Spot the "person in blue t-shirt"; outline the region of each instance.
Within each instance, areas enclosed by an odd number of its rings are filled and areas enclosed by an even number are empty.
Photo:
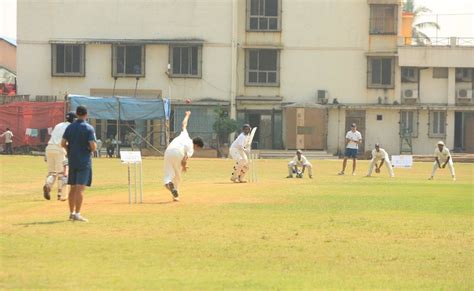
[[[81,216],[80,212],[83,200],[83,195],[86,186],[91,186],[92,178],[92,165],[91,154],[96,151],[97,146],[94,128],[86,122],[87,114],[87,108],[83,106],[78,106],[76,110],[77,120],[67,127],[64,133],[63,138],[61,143],[62,147],[66,149],[69,163],[69,170],[68,183],[70,186],[70,192],[68,198],[70,213],[69,219],[75,221],[80,221],[87,222],[88,220]]]

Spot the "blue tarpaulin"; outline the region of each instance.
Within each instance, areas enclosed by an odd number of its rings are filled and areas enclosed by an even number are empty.
[[[89,118],[97,119],[120,120],[148,120],[165,119],[165,111],[162,99],[140,99],[128,97],[99,97],[76,95],[70,95],[68,96],[71,106],[71,110],[75,111],[77,106],[82,105],[88,109]]]

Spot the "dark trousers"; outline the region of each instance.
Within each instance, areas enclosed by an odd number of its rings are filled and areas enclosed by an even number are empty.
[[[110,146],[108,147],[107,148],[107,154],[111,159],[114,153],[115,148],[114,146]]]
[[[12,145],[12,143],[5,143],[5,153],[8,154],[13,154]]]

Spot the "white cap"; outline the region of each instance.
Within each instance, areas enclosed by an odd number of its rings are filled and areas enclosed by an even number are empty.
[[[445,145],[443,141],[438,141],[437,145],[443,145],[444,146]]]

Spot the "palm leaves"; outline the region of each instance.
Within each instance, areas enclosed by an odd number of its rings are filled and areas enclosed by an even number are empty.
[[[422,45],[431,44],[431,39],[424,32],[420,31],[427,28],[433,28],[439,30],[440,28],[439,24],[431,21],[417,22],[417,18],[423,13],[427,13],[432,12],[428,7],[423,6],[419,6],[415,7],[415,0],[406,0],[404,7],[404,12],[408,12],[413,14],[412,36],[417,44]]]

